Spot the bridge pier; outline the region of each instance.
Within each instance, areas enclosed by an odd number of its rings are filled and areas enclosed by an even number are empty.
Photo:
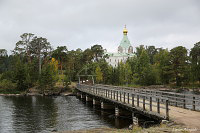
[[[92,98],[87,95],[86,96],[86,102],[92,102]]]
[[[131,112],[121,108],[120,109],[117,105],[115,108],[115,117],[117,118],[121,116],[131,116],[133,114]]]
[[[81,93],[79,92],[78,92],[75,94],[79,97],[81,97]]]
[[[101,101],[101,109],[114,109],[115,108],[114,105],[112,105],[103,101]]]
[[[139,125],[139,121],[137,115],[133,112],[132,111],[132,116],[133,126],[138,126]]]
[[[115,117],[119,117],[120,115],[120,111],[119,107],[116,106],[115,109]]]
[[[101,104],[100,101],[94,98],[93,99],[93,105],[95,106],[96,105],[100,105]]]
[[[82,92],[81,95],[81,99],[85,99],[86,97]]]

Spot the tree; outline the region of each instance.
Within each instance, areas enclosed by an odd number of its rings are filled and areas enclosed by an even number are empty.
[[[7,50],[3,49],[0,49],[0,73],[2,73],[6,71],[7,69],[8,71],[8,59],[9,59],[7,54]]]
[[[119,84],[121,85],[125,84],[125,64],[121,62],[119,63],[117,69],[118,67],[119,77]]]
[[[31,52],[32,48],[31,47],[31,43],[34,37],[34,34],[30,33],[25,33],[20,36],[21,38],[21,40],[17,42],[15,47],[13,51],[14,54],[18,54],[22,56],[28,56],[28,59],[30,63],[31,61]]]
[[[160,80],[159,82],[161,82],[163,84],[169,84],[170,80],[172,76],[172,69],[170,61],[170,54],[168,50],[166,49],[160,49],[156,55],[154,56],[155,66],[157,70],[158,68],[158,72]]]
[[[187,76],[185,72],[186,72],[188,65],[187,49],[185,47],[179,46],[177,47],[176,47],[170,50],[170,60],[172,67],[173,74],[175,78],[176,84],[177,86],[181,86],[181,84],[186,76]]]
[[[54,81],[57,81],[58,79],[58,61],[54,58],[52,58],[50,63],[51,69],[53,75]]]
[[[84,64],[87,63],[91,63],[91,62],[93,58],[93,51],[92,50],[88,48],[87,50],[86,48],[82,54],[81,60]]]
[[[54,63],[49,63],[51,64],[46,64],[43,68],[40,75],[39,82],[40,88],[42,89],[43,93],[43,95],[46,89],[50,89],[55,85],[56,81],[55,69],[56,69],[54,65]]]
[[[156,50],[155,46],[150,46],[146,47],[146,48],[150,61],[151,64],[154,64],[154,56],[157,52],[157,48]]]
[[[190,55],[191,61],[191,68],[193,77],[193,81],[199,81],[200,84],[200,42],[197,43],[193,45],[195,46],[191,49]]]
[[[139,54],[135,70],[135,73],[133,75],[133,81],[136,83],[143,85],[149,85],[156,84],[156,75],[155,71],[154,71],[152,66],[151,66],[149,57],[146,50],[144,49],[142,49]]]
[[[103,53],[104,51],[102,46],[97,44],[93,46],[92,45],[91,49],[93,53],[94,56],[94,60],[98,62],[100,57],[100,59],[101,59],[103,55]]]
[[[14,77],[14,83],[15,81],[17,85],[17,89],[20,90],[26,90],[28,86],[27,85],[25,81],[26,81],[26,70],[24,65],[22,61],[18,58],[17,59],[13,75]]]
[[[39,74],[41,74],[42,59],[42,57],[45,62],[46,58],[50,56],[52,48],[50,43],[48,42],[46,38],[39,37],[38,39],[38,37],[34,37],[32,41],[31,42],[32,51],[31,51],[38,59],[39,65],[38,69],[39,67]]]
[[[125,64],[125,82],[126,84],[130,84],[132,81],[132,74],[131,67],[128,62]]]
[[[52,57],[56,58],[55,59],[59,61],[61,73],[63,74],[63,63],[65,59],[66,61],[67,50],[66,46],[58,46],[57,49],[52,52]]]
[[[137,64],[137,72],[139,76],[139,83],[143,85],[147,84],[145,83],[145,79],[147,75],[146,74],[148,73],[146,73],[149,68],[149,58],[147,53],[146,50],[143,49],[141,52],[141,56],[140,54]]]
[[[96,75],[96,79],[97,83],[100,83],[103,79],[103,72],[102,74],[101,69],[98,65],[95,71]]]
[[[5,49],[0,49],[0,57],[4,57],[7,56],[7,50]]]
[[[144,49],[144,45],[140,45],[139,47],[136,47],[136,52],[135,53],[137,57],[141,57],[140,56],[142,52],[145,48]]]
[[[111,71],[110,67],[107,62],[103,59],[101,59],[101,61],[100,59],[98,63],[97,66],[98,64],[101,69],[102,74],[103,72],[103,83],[108,84],[109,84],[110,81]]]

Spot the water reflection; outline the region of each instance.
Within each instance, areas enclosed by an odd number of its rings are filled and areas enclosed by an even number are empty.
[[[34,132],[39,132],[43,130],[45,128],[49,128],[54,127],[57,123],[57,106],[55,105],[54,100],[53,98],[45,97],[37,97],[33,96],[31,97],[6,97],[4,98],[8,101],[12,101],[13,105],[12,108],[13,110],[12,115],[13,123],[12,125],[15,132],[25,132],[29,131]]]
[[[38,96],[18,97],[8,97],[0,96],[0,133],[9,132],[47,132],[51,131],[55,129],[59,131],[69,130],[86,129],[91,128],[106,127],[104,126],[120,128],[127,127],[131,122],[131,120],[122,118],[120,119],[115,119],[114,114],[113,116],[114,111],[102,111],[97,105],[94,109],[91,103],[84,104],[86,103],[80,100],[75,97],[42,97]]]

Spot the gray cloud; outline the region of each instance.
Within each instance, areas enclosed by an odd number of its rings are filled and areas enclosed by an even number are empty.
[[[100,44],[109,51],[115,51],[122,37],[123,26],[126,24],[129,32],[128,36],[133,46],[137,46],[141,44],[148,45],[154,45],[157,47],[169,48],[169,49],[179,45],[182,45],[189,49],[197,42],[200,41],[200,1],[198,0],[140,0],[99,0],[101,1],[93,0],[39,0],[0,0],[0,48],[4,48],[11,51],[15,46],[15,44],[20,38],[19,36],[23,33],[29,32],[47,38],[55,48],[59,45],[65,45],[70,49],[75,49],[79,48],[84,49],[96,44]]]

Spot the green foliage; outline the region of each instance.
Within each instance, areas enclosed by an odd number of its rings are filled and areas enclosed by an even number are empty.
[[[91,50],[94,56],[94,60],[97,61],[99,61],[99,57],[101,59],[103,55],[103,47],[100,45],[97,44],[93,46],[92,45]]]
[[[17,85],[17,89],[20,90],[25,90],[29,87],[28,86],[26,82],[26,78],[27,78],[25,66],[22,61],[18,58],[15,66],[13,75],[14,77],[14,81]]]
[[[48,64],[44,66],[42,70],[41,74],[39,78],[39,83],[40,87],[43,91],[43,92],[47,89],[51,88],[55,85],[56,81],[55,77],[54,68],[52,65]]]
[[[193,45],[195,46],[192,48],[190,53],[191,67],[192,80],[193,82],[198,81],[200,84],[200,42],[197,43]]]
[[[39,78],[39,70],[38,65],[38,61],[35,57],[35,59],[31,59],[33,60],[25,65],[26,67],[26,71],[27,77],[29,74],[30,78],[30,83],[31,81],[30,86],[31,86],[35,85],[37,82]]]
[[[160,49],[158,53],[154,56],[155,64],[156,65],[154,65],[158,72],[158,75],[160,79],[161,80],[157,82],[159,83],[164,84],[169,84],[170,80],[172,76],[172,72],[173,74],[170,60],[170,52],[169,54],[168,50],[162,49]]]
[[[151,82],[148,80],[151,78],[150,75],[151,69],[149,57],[145,49],[142,49],[141,53],[138,59],[136,67],[136,74],[133,76],[137,76],[135,77],[137,82],[136,83],[143,85],[147,85],[151,84],[147,82]]]
[[[150,64],[154,64],[154,57],[157,52],[157,48],[156,50],[155,46],[148,46],[146,49],[150,60]]]
[[[65,85],[67,88],[69,84],[70,85],[71,82],[70,77],[70,71],[68,70],[66,70],[64,74],[65,74],[64,79]]]
[[[109,66],[107,62],[103,59],[102,59],[100,60],[99,60],[98,64],[100,68],[102,73],[103,73],[103,83],[105,84],[109,84],[111,80],[112,68],[113,67]]]
[[[54,58],[59,61],[61,73],[63,74],[63,65],[64,61],[66,58],[67,53],[67,49],[66,46],[58,46],[56,50],[53,51],[52,56]]]
[[[103,79],[103,72],[102,74],[101,69],[98,65],[95,71],[96,75],[96,79],[97,83],[100,83]]]
[[[181,86],[182,83],[185,78],[187,78],[188,75],[186,73],[188,67],[188,63],[187,60],[188,62],[187,49],[185,47],[179,46],[177,47],[176,47],[172,49],[171,48],[170,55],[170,61],[172,66],[173,76],[175,78],[176,84],[177,86]]]
[[[0,73],[1,73],[5,72],[8,68],[8,58],[7,51],[4,49],[0,49]]]
[[[5,79],[4,79],[0,81],[0,89],[8,89],[6,90],[11,89],[16,89],[17,85],[16,87],[16,84],[9,80]]]
[[[0,57],[4,57],[7,56],[7,50],[5,49],[0,49]]]

